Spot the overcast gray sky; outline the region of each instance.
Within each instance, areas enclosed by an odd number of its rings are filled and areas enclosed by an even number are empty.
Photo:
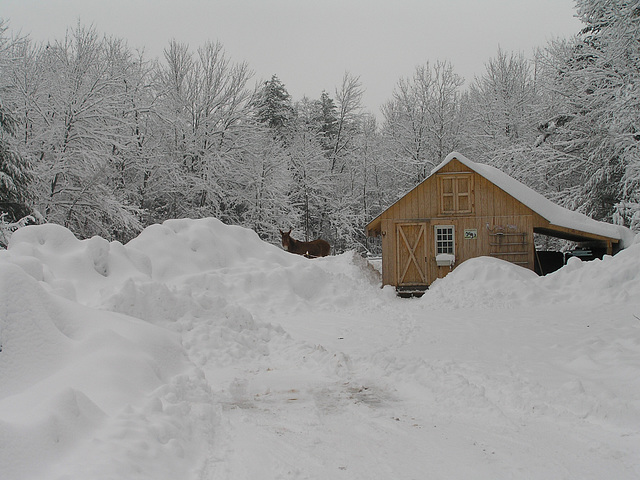
[[[346,70],[359,77],[366,91],[363,100],[367,109],[377,114],[380,105],[389,99],[399,78],[410,76],[417,65],[448,59],[459,74],[469,81],[483,73],[485,63],[496,54],[498,48],[530,55],[535,47],[543,46],[552,38],[573,36],[582,26],[575,17],[574,0],[98,0],[0,0],[0,18],[8,20],[11,31],[20,31],[39,41],[62,39],[68,27],[74,27],[79,18],[83,25],[94,25],[98,32],[125,38],[132,48],[144,47],[150,57],[159,57],[172,38],[190,45],[193,51],[208,40],[220,40],[232,61],[247,61],[258,80],[278,75],[295,101],[305,96],[318,99],[323,89],[333,95]]]

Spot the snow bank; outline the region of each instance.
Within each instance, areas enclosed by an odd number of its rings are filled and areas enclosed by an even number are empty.
[[[561,304],[565,303],[591,305],[597,305],[624,302],[640,298],[640,243],[636,243],[614,256],[606,256],[601,260],[582,262],[578,257],[572,257],[566,266],[551,274],[541,277],[529,270],[502,260],[490,257],[482,257],[471,259],[463,263],[445,277],[434,282],[423,298],[423,302],[435,307],[458,308],[510,308],[540,304]]]
[[[98,306],[103,295],[126,280],[143,280],[151,275],[149,259],[135,250],[128,249],[118,242],[109,242],[99,237],[80,241],[66,228],[53,224],[45,224],[20,229],[13,234],[8,250],[4,252],[5,260],[18,265],[38,281],[43,281],[48,289],[69,299],[87,305]]]
[[[256,233],[251,230],[237,226],[227,226],[215,218],[197,219],[168,220],[161,225],[154,225],[147,228],[136,238],[127,244],[127,251],[135,250],[151,258],[153,279],[163,281],[186,275],[213,270],[226,269],[243,264],[253,264],[257,262],[285,266],[291,265],[295,260],[291,255],[284,255],[282,250],[261,240]],[[257,264],[255,268],[257,271],[261,265]]]
[[[541,292],[536,283],[538,276],[530,270],[523,268],[502,260],[490,257],[480,257],[465,261],[445,277],[434,282],[421,300],[432,306],[451,308],[481,308],[508,307],[534,300]]]
[[[225,225],[216,219],[173,220],[147,228],[141,235],[125,245],[129,252],[135,251],[148,257],[152,272],[151,278],[156,287],[130,281],[119,294],[129,299],[115,302],[131,304],[150,298],[149,290],[157,289],[162,295],[150,295],[165,308],[169,308],[161,297],[171,295],[166,286],[177,293],[170,301],[174,306],[181,303],[176,296],[202,306],[221,299],[266,309],[291,310],[300,309],[301,305],[320,304],[341,305],[352,302],[354,298],[379,288],[379,276],[365,261],[352,252],[337,256],[310,260],[287,252],[263,241],[252,231],[244,228]],[[146,304],[138,313],[149,310]]]
[[[614,256],[604,256],[602,260],[597,259],[589,262],[583,262],[574,257],[570,258],[566,266],[540,280],[550,292],[556,292],[556,297],[561,300],[591,304],[624,303],[631,301],[637,301],[640,297],[640,243],[637,242]]]
[[[97,248],[110,245],[101,238],[80,242],[64,228],[48,225],[20,230],[12,239],[12,248],[0,256],[0,461],[3,478],[99,478],[132,478],[139,467],[149,467],[165,456],[173,461],[161,462],[162,468],[173,472],[175,478],[192,469],[191,462],[200,456],[203,429],[215,420],[207,385],[185,355],[178,335],[137,319],[86,307],[57,295],[80,297],[96,302],[105,284],[104,275],[119,269],[140,276],[122,248]],[[132,460],[125,464],[110,461],[117,450]]]
[[[553,478],[568,472],[579,478],[597,478],[605,473],[620,478],[638,477],[637,436],[640,407],[640,345],[636,315],[640,315],[640,243],[601,261],[583,263],[576,259],[552,275],[540,278],[528,270],[494,258],[479,258],[464,262],[417,300],[398,299],[391,288],[380,289],[380,273],[354,253],[309,260],[261,241],[254,232],[211,219],[170,221],[150,227],[126,245],[97,238],[78,240],[68,230],[54,225],[29,226],[16,232],[7,251],[0,251],[0,469],[10,479],[152,478],[156,480],[260,477],[269,478],[414,478],[423,474],[432,477],[516,478],[524,471],[532,478]]]

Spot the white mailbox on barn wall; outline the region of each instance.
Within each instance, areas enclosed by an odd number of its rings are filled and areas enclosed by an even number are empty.
[[[452,267],[455,263],[455,254],[441,253],[437,255],[436,256],[436,262],[437,266],[447,266]]]

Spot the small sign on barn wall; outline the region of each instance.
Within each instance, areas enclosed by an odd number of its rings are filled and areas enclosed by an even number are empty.
[[[464,232],[464,239],[477,239],[477,229],[465,229]]]

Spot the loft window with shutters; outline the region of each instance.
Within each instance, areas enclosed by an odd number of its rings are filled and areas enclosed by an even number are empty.
[[[439,196],[439,213],[442,215],[465,214],[472,214],[474,211],[473,186],[473,177],[471,173],[458,173],[456,174],[448,174],[439,176],[438,186]]]

